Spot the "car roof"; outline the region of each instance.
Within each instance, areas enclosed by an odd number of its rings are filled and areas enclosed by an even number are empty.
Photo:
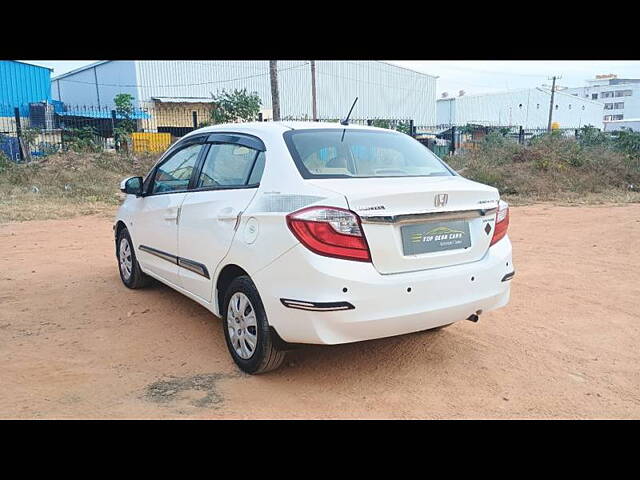
[[[188,136],[210,132],[231,131],[240,133],[244,132],[253,134],[266,133],[283,132],[291,130],[314,129],[334,129],[336,128],[354,130],[352,129],[393,132],[391,130],[355,124],[343,125],[339,123],[303,121],[279,121],[277,122],[256,122],[220,124],[201,128],[190,132]]]

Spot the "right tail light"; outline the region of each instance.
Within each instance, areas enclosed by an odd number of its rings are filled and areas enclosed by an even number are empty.
[[[507,202],[501,200],[499,201],[498,210],[496,216],[496,221],[494,229],[494,233],[491,241],[490,246],[494,245],[496,243],[503,238],[504,238],[507,233],[508,228],[509,224],[509,207]]]

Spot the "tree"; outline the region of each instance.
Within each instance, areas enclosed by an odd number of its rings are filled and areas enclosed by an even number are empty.
[[[214,101],[214,107],[211,112],[211,120],[212,124],[227,123],[241,121],[252,121],[257,119],[262,102],[256,91],[248,94],[246,88],[240,90],[235,89],[231,92],[224,91],[211,95]]]
[[[114,129],[114,136],[117,148],[122,148],[126,151],[129,151],[130,134],[136,131],[136,121],[132,119],[134,108],[133,102],[134,98],[132,95],[125,93],[119,93],[114,98],[115,109],[118,120]]]

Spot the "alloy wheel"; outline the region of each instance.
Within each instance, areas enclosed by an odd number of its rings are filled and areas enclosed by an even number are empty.
[[[132,254],[130,245],[127,238],[122,238],[120,242],[119,251],[120,269],[123,276],[125,280],[129,280],[131,276],[133,263],[132,260]]]
[[[227,314],[227,325],[230,341],[237,355],[241,358],[246,360],[252,357],[256,349],[257,343],[257,323],[256,312],[248,297],[243,292],[237,292],[230,298]]]

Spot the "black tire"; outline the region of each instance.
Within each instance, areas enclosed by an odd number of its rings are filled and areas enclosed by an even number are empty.
[[[132,241],[127,229],[126,227],[121,229],[118,234],[116,246],[116,252],[120,277],[125,286],[131,289],[137,289],[145,287],[151,283],[151,277],[143,273],[138,263]],[[127,277],[126,272],[123,272],[121,253],[121,248],[122,242],[127,242],[129,246],[131,269],[129,276]]]
[[[223,307],[221,313],[223,320],[223,329],[228,349],[235,362],[241,370],[249,374],[261,374],[278,368],[284,361],[286,352],[277,348],[269,326],[265,310],[259,294],[252,280],[247,276],[239,276],[232,281],[224,295]],[[256,324],[255,330],[256,344],[249,358],[243,358],[235,351],[239,344],[233,346],[229,331],[229,322],[234,322],[235,318],[228,318],[229,306],[231,299],[237,293],[242,293],[247,297],[255,314]],[[249,342],[244,345],[249,350]]]

